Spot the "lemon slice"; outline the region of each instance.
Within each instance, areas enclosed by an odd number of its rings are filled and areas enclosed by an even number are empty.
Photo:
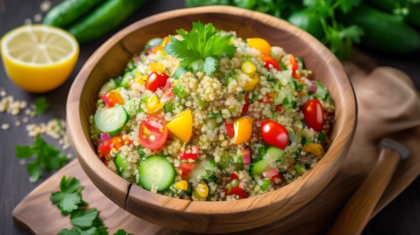
[[[70,75],[77,61],[79,50],[78,44],[76,40],[72,35],[65,31],[56,27],[40,25],[25,25],[17,28],[7,33],[1,40],[1,54],[6,72],[11,80],[17,85],[23,89],[30,92],[39,93],[49,91],[61,85]]]

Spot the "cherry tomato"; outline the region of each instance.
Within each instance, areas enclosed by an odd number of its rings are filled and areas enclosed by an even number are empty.
[[[264,62],[264,67],[268,69],[266,70],[270,70],[272,68],[276,69],[277,71],[281,71],[281,69],[277,60],[271,57],[267,56],[268,57],[263,57],[262,59]]]
[[[178,168],[180,171],[181,169],[183,173],[181,174],[184,175],[188,175],[190,173],[194,166],[194,163],[192,163],[182,162]]]
[[[174,96],[174,92],[172,87],[166,89],[165,90],[164,88],[163,93],[161,97],[162,98],[170,99],[171,98]]]
[[[148,115],[141,123],[139,133],[139,137],[141,145],[146,148],[154,150],[161,148],[164,144],[167,138],[168,134],[168,130],[165,123],[164,119],[155,115]]]
[[[243,107],[242,112],[244,114],[248,113],[249,107],[249,99],[246,95],[244,99],[246,103],[245,104]]]
[[[324,122],[325,121],[324,112],[321,104],[318,100],[314,99],[312,99],[304,104],[303,108],[304,118],[306,125],[311,128],[318,132],[321,132],[323,128]]]
[[[269,180],[276,184],[276,179],[280,179],[281,180],[281,175],[279,174],[274,176]],[[281,183],[281,181],[279,182]]]
[[[234,186],[233,185],[227,193],[229,195],[238,195],[240,199],[248,198],[249,197],[241,188]]]
[[[197,145],[194,151],[195,152],[185,152],[181,153],[180,158],[182,160],[189,160],[196,161],[199,153],[200,148]]]
[[[280,105],[276,106],[276,110],[275,108],[276,112],[281,113],[282,109],[282,107],[283,106]]]
[[[283,149],[288,145],[289,139],[288,133],[286,129],[280,124],[274,121],[269,120],[264,122],[261,126],[261,133],[263,140],[269,144],[269,145]]]
[[[98,153],[101,158],[103,158],[110,153],[111,150],[114,144],[112,141],[108,141],[104,143],[98,147]]]
[[[233,120],[229,119],[225,119],[225,125],[227,133],[230,138],[233,138],[235,135],[234,127],[234,123]]]
[[[234,173],[232,173],[230,177],[230,181],[232,181],[236,179],[240,180],[239,179],[239,177]]]
[[[263,98],[263,99],[259,101],[266,104],[271,104],[272,103],[271,99],[270,94],[266,94]]]
[[[169,77],[169,76],[163,73],[159,73],[153,72],[150,74],[149,74],[148,78],[145,84],[146,89],[151,91],[154,92],[159,88],[161,88],[165,87],[167,80]]]
[[[297,79],[301,78],[299,71],[299,70],[298,66],[297,61],[294,56],[290,54],[289,57],[290,55],[289,59],[290,58],[289,60],[291,65],[292,65],[292,77]]]
[[[102,98],[107,107],[114,107],[116,103],[117,104],[123,105],[125,104],[123,99],[118,91],[109,91],[111,92],[107,92]]]

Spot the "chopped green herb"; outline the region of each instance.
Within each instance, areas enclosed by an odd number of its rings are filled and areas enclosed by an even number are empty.
[[[74,227],[70,230],[64,228],[58,235],[108,235],[107,229],[99,218],[99,212],[95,209],[79,209],[73,212],[70,218],[71,219],[71,223]]]
[[[133,235],[135,234],[129,233],[127,233],[124,229],[120,229],[115,233],[113,234],[116,235]]]
[[[33,146],[26,146],[18,145],[15,147],[16,157],[22,159],[28,159],[35,155],[37,156],[33,162],[26,164],[26,168],[30,176],[30,182],[37,182],[39,178],[43,177],[43,169],[47,171],[55,170],[59,169],[67,163],[68,158],[61,153],[61,151],[48,144],[38,135],[35,141]]]
[[[58,207],[63,215],[66,215],[73,212],[75,210],[80,206],[84,206],[87,205],[82,199],[81,191],[85,188],[80,185],[80,181],[73,177],[69,177],[63,176],[63,177],[60,183],[60,191],[53,192],[50,198],[51,202]]]
[[[222,116],[221,113],[222,112],[217,112],[219,113],[212,113],[208,114],[208,118],[217,118]]]
[[[230,44],[231,38],[233,36],[223,36],[217,32],[215,28],[211,23],[204,25],[200,22],[193,22],[193,28],[189,33],[182,29],[176,31],[179,35],[183,37],[183,40],[179,40],[172,36],[170,36],[171,42],[166,44],[164,52],[176,58],[181,59],[181,67],[195,71],[193,72],[200,71],[205,72],[206,74],[211,76],[216,70],[218,63],[218,59],[222,57],[232,57],[236,50],[236,46]]]
[[[34,103],[36,107],[34,114],[34,116],[38,116],[38,115],[42,114],[47,111],[47,110],[50,106],[50,105],[46,99],[45,97],[40,97],[36,99]]]
[[[321,131],[318,135],[318,138],[317,136],[318,141],[322,143],[326,137],[326,134],[322,132]]]

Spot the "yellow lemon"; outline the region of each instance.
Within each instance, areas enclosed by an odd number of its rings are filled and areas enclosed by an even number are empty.
[[[4,35],[1,40],[1,55],[6,72],[11,80],[18,86],[27,91],[37,93],[47,92],[61,85],[70,75],[77,61],[79,53],[79,46],[76,40],[72,35],[65,31],[56,27],[41,25],[27,25],[16,28]]]

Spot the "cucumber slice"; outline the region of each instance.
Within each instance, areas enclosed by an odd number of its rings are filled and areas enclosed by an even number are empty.
[[[312,81],[316,84],[317,88],[316,92],[312,95],[315,97],[321,98],[321,99],[325,100],[327,96],[328,92],[325,86],[321,83],[317,81]]]
[[[105,95],[108,92],[117,88],[118,86],[117,82],[113,79],[110,79],[109,81],[104,84],[101,88],[99,92],[99,96],[101,97]]]
[[[271,181],[266,179],[263,179],[263,183],[264,184],[260,185],[260,189],[263,191],[264,191],[271,185]]]
[[[163,191],[169,188],[173,184],[175,177],[175,170],[174,168],[164,155],[158,155],[152,156],[147,158],[144,163],[140,166],[138,171],[139,175],[138,180],[138,184],[144,188],[150,191],[153,185],[156,186],[158,191]]]
[[[125,125],[128,121],[130,117],[126,111],[122,106],[118,105],[111,108],[103,108],[96,111],[95,118],[94,116],[96,126],[98,127],[100,131],[109,133],[112,137],[120,133]]]
[[[286,73],[286,79],[291,87],[295,90],[296,90],[297,86],[295,81],[291,74],[292,73],[288,73],[287,75]]]
[[[123,76],[122,80],[120,84],[121,87],[125,87],[128,88],[130,80],[134,79],[134,76],[132,71],[127,71]]]
[[[274,105],[287,104],[291,104],[293,101],[293,91],[291,87],[289,86],[285,86],[276,96],[275,98]]]
[[[288,133],[289,139],[289,143],[294,143],[292,142],[296,141],[297,138],[295,132],[290,128],[286,128],[286,129]]]
[[[125,173],[128,169],[127,170],[128,164],[128,163],[126,159],[126,156],[120,153],[117,153],[114,159],[114,162],[116,166],[117,170],[117,171],[119,175],[124,177]]]
[[[277,161],[281,161],[284,154],[284,150],[281,149],[276,147],[270,146],[267,150],[266,152],[269,157],[267,157],[268,162],[273,161],[271,160]]]
[[[261,158],[256,162],[252,164],[251,163],[250,170],[252,176],[253,176],[261,174],[266,171],[269,167],[269,160],[265,158]]]

